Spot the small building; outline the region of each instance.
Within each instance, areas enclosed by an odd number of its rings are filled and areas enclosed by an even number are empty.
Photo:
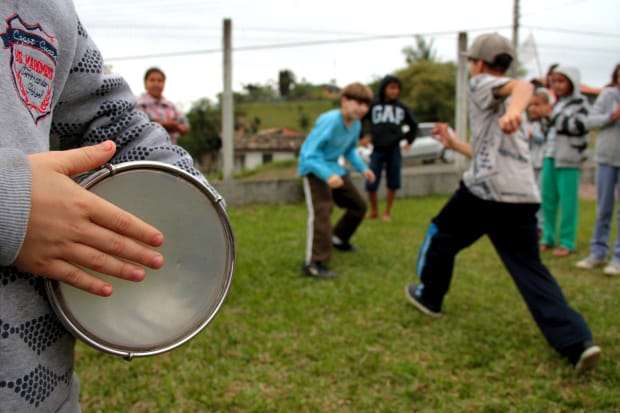
[[[235,133],[235,169],[236,171],[253,169],[261,165],[272,162],[277,161],[293,160],[297,157],[302,144],[306,136],[305,133],[287,128],[273,128],[260,131],[255,134],[249,135],[242,128]]]

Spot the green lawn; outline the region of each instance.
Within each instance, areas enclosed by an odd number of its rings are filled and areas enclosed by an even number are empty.
[[[260,120],[259,129],[278,128],[286,127],[296,130],[302,130],[299,120],[302,112],[306,114],[309,122],[307,132],[311,129],[317,117],[324,112],[334,108],[334,104],[332,100],[310,100],[296,101],[271,102],[261,102],[243,103],[239,104],[239,110],[245,112],[247,120],[251,121],[257,116]]]
[[[85,412],[522,412],[620,412],[620,279],[610,279],[599,272],[585,273],[572,268],[578,256],[567,259],[544,258],[560,282],[571,304],[584,314],[605,354],[598,369],[587,377],[575,378],[569,366],[550,349],[533,323],[519,295],[486,238],[458,256],[452,291],[446,298],[443,319],[429,319],[415,311],[404,299],[403,286],[414,279],[414,262],[428,221],[446,200],[442,197],[398,200],[393,223],[365,222],[354,240],[361,249],[357,254],[335,254],[332,264],[341,277],[332,281],[319,281],[299,276],[304,247],[306,211],[303,205],[243,207],[230,211],[238,246],[238,265],[230,294],[215,321],[191,343],[166,355],[127,362],[78,346],[77,367],[82,382],[82,405]],[[586,252],[593,218],[594,203],[582,202],[579,252]]]

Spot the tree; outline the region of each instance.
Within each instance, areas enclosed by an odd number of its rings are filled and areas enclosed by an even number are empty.
[[[206,154],[212,153],[213,154],[217,153],[221,147],[220,127],[221,123],[220,111],[208,98],[203,98],[193,103],[191,108],[187,114],[190,125],[190,131],[179,140],[179,145],[186,149],[192,156],[192,157],[200,162]]]
[[[310,118],[308,114],[303,110],[303,106],[299,105],[298,108],[299,115],[298,120],[298,125],[301,129],[302,131],[306,132],[308,129],[310,125]]]
[[[445,63],[427,60],[419,60],[396,72],[402,83],[401,100],[412,108],[417,121],[421,122],[428,121],[438,121],[453,122],[455,106],[455,91],[456,65],[451,62]]]
[[[242,85],[246,92],[247,98],[243,100],[250,102],[263,101],[267,101],[274,100],[276,96],[274,88],[269,84],[264,85],[257,83],[250,83],[248,84]]]
[[[455,107],[456,65],[451,62],[444,63],[439,61],[433,48],[433,40],[427,41],[423,36],[415,35],[416,47],[408,47],[403,50],[408,67],[395,72],[402,82],[401,99],[413,109],[417,121],[440,121],[449,122],[453,120]]]
[[[406,62],[409,64],[413,64],[420,61],[424,61],[437,62],[436,52],[433,48],[433,41],[432,37],[429,42],[422,35],[415,35],[415,41],[416,43],[414,47],[406,47],[401,51],[405,54]]]
[[[280,96],[286,98],[289,96],[291,89],[295,82],[295,76],[293,72],[289,69],[279,70],[278,79],[278,85]]]

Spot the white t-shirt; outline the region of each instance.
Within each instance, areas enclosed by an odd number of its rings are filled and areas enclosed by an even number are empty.
[[[540,203],[540,197],[535,180],[530,158],[528,141],[522,128],[510,135],[504,134],[499,125],[499,120],[506,112],[507,103],[505,98],[498,96],[494,93],[512,79],[505,77],[499,77],[487,74],[481,74],[471,78],[469,94],[469,115],[472,138],[473,157],[470,167],[463,176],[464,183],[472,193],[482,199],[510,203]]]

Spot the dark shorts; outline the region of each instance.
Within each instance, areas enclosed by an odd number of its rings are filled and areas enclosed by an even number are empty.
[[[400,146],[398,145],[388,148],[374,148],[374,149],[370,157],[370,168],[376,176],[376,180],[372,183],[366,182],[366,190],[370,192],[374,192],[378,190],[380,184],[382,172],[385,167],[386,172],[387,188],[391,190],[398,190],[401,186],[401,170],[402,160]]]

